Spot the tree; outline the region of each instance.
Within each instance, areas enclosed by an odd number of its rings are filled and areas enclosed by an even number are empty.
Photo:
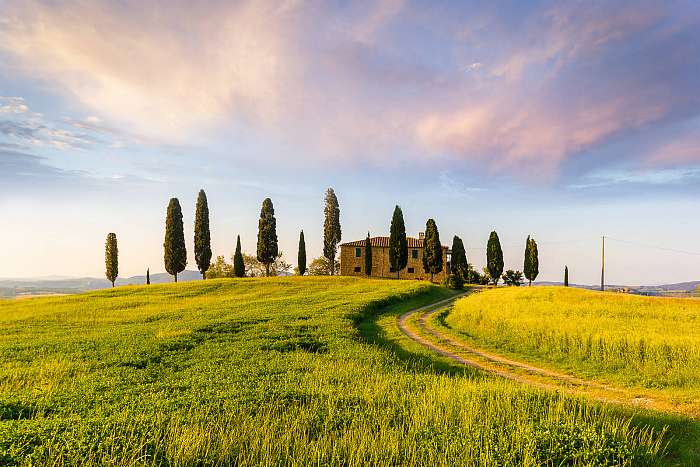
[[[335,258],[337,251],[337,245],[341,239],[340,212],[337,198],[333,189],[328,187],[325,197],[324,220],[324,255],[329,261],[329,265],[335,265]],[[331,275],[334,275],[334,266],[329,269]]]
[[[530,273],[531,269],[531,262],[530,245],[530,241],[531,237],[528,235],[526,242],[524,254],[524,260],[523,271],[525,278],[529,278]]]
[[[117,238],[115,233],[109,233],[106,238],[105,251],[105,256],[106,276],[114,288],[115,281],[118,275],[118,253]]]
[[[564,277],[564,286],[567,287],[569,286],[569,279],[568,266],[565,266]]]
[[[524,263],[524,275],[528,280],[530,285],[536,278],[539,272],[538,250],[535,240],[528,236],[526,242],[525,256]]]
[[[164,244],[164,258],[165,268],[168,273],[174,276],[174,281],[177,282],[177,274],[185,269],[187,262],[187,254],[184,237],[183,218],[179,201],[177,198],[171,198],[167,209],[165,239]]]
[[[508,286],[518,286],[522,285],[523,281],[523,273],[520,271],[507,270],[503,275],[504,283]]]
[[[146,279],[146,285],[150,285],[150,268],[147,268]]]
[[[292,268],[291,264],[286,262],[283,257],[283,252],[279,251],[273,262],[268,265],[266,265],[259,261],[255,255],[251,255],[244,253],[242,254],[246,276],[253,277],[260,277],[265,275],[274,276],[289,272]]]
[[[194,251],[196,263],[203,279],[206,279],[206,273],[209,268],[212,255],[210,238],[209,215],[208,203],[206,195],[203,189],[199,191],[196,205],[196,209],[194,231]]]
[[[426,226],[422,261],[425,272],[430,274],[432,283],[435,274],[440,273],[443,269],[443,254],[442,247],[439,236],[439,232],[435,222],[433,219],[428,219]]]
[[[278,255],[278,241],[276,231],[276,220],[274,214],[274,209],[273,204],[270,198],[266,198],[263,202],[260,215],[258,230],[257,255],[257,260],[265,266],[266,276],[270,276],[270,267]]]
[[[451,260],[451,272],[459,277],[464,281],[470,284],[469,269],[469,265],[467,261],[465,249],[461,238],[455,235],[453,238]]]
[[[401,208],[397,205],[394,211],[390,227],[389,250],[389,261],[390,265],[397,274],[397,280],[399,277],[399,271],[406,267],[408,259],[408,245],[406,235],[404,219]]]
[[[330,261],[324,256],[317,258],[313,259],[308,268],[309,275],[314,276],[324,276],[330,274]],[[335,275],[339,273],[339,263],[335,262],[334,271]]]
[[[365,265],[365,273],[368,277],[371,276],[373,264],[372,253],[372,249],[371,240],[369,232],[368,233],[365,242],[364,248],[365,250],[365,259],[364,257]]]
[[[504,263],[503,258],[503,254],[499,238],[496,232],[492,230],[487,245],[487,268],[494,285],[497,285],[500,278],[503,272]]]
[[[218,255],[211,266],[207,273],[207,277],[211,279],[218,278],[230,278],[234,277],[234,269],[232,265],[227,263],[223,255]]]
[[[304,235],[303,229],[300,233],[299,241],[298,254],[298,274],[302,276],[306,273],[306,251]]]
[[[237,242],[235,252],[233,258],[233,276],[240,278],[245,275],[245,267],[243,258],[241,250],[240,235],[237,235]]]

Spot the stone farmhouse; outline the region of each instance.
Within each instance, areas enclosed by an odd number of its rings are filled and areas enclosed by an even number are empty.
[[[347,276],[365,276],[365,239],[340,244],[340,274]],[[399,272],[399,279],[407,279],[430,280],[430,274],[424,271],[422,260],[424,245],[424,235],[421,231],[418,238],[412,237],[407,237],[408,249],[408,257],[407,266]],[[389,237],[370,237],[372,249],[372,272],[371,277],[390,278],[397,278],[396,271],[390,267],[389,258]],[[433,282],[442,282],[449,273],[449,258],[450,252],[447,246],[442,246],[443,254],[443,271],[434,275]]]

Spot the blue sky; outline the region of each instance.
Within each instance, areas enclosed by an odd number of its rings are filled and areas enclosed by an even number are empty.
[[[214,254],[230,254],[240,233],[244,250],[254,251],[257,219],[262,199],[272,197],[277,213],[281,247],[293,263],[300,228],[305,230],[309,256],[320,256],[323,191],[333,185],[340,199],[344,241],[363,238],[366,232],[386,234],[394,204],[402,205],[410,234],[423,230],[427,217],[435,218],[445,244],[457,233],[466,241],[469,260],[482,267],[488,232],[497,229],[504,245],[507,267],[521,268],[525,236],[533,234],[541,246],[541,280],[561,280],[564,263],[570,266],[572,281],[592,284],[599,280],[600,235],[689,252],[681,253],[609,241],[608,279],[611,283],[648,284],[699,279],[700,239],[700,7],[695,1],[535,2],[421,2],[390,0],[352,2],[260,1],[228,2],[55,2],[0,0],[0,209],[2,213],[0,277],[103,274],[103,244],[107,231],[119,235],[121,276],[162,270],[163,219],[169,197],[180,197],[189,239],[197,190],[204,187],[210,200]]]

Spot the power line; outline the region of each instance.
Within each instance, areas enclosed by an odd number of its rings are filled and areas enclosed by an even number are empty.
[[[606,235],[606,239],[628,244],[635,245],[635,246],[666,251],[684,254],[696,256],[700,256],[700,253],[696,252],[692,252],[684,250],[669,248],[661,246],[645,244],[632,241],[619,239],[607,236]]]

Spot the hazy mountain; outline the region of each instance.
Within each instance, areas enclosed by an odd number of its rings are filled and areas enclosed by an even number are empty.
[[[111,283],[105,279],[85,277],[83,278],[44,278],[0,279],[0,296],[8,297],[26,295],[36,295],[64,293],[76,293],[107,288],[111,287]],[[145,274],[126,278],[117,278],[116,286],[145,284]],[[172,276],[166,273],[153,273],[150,277],[152,284],[168,283],[173,281]],[[178,280],[183,282],[201,279],[201,274],[196,271],[184,271],[178,275]]]

